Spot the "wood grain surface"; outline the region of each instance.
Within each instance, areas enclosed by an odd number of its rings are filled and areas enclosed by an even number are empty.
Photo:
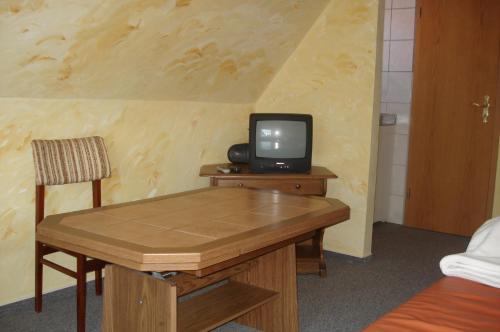
[[[262,256],[256,259],[257,263],[251,265],[249,269],[231,278],[232,280],[278,292],[280,297],[277,300],[267,303],[237,319],[239,323],[253,327],[262,331],[291,332],[298,331],[299,327],[298,320],[297,288],[296,275],[295,250],[295,245],[292,244]]]
[[[166,270],[197,270],[317,229],[335,224],[349,218],[349,208],[340,201],[326,198],[298,196],[239,188],[208,188],[206,189],[84,211],[50,216],[39,224],[36,235],[38,240],[59,247],[139,270],[161,271]]]
[[[177,290],[177,296],[182,296],[188,294],[197,290],[204,287],[208,286],[226,279],[232,276],[240,273],[250,268],[250,262],[246,262],[211,274],[204,277],[199,277],[189,274],[181,273],[167,279],[176,286]]]
[[[209,331],[240,316],[272,301],[279,297],[278,293],[274,291],[238,282],[229,282],[229,283],[185,302],[179,303],[178,312],[178,319],[179,331],[186,332],[192,332]]]
[[[278,177],[284,179],[313,179],[338,178],[335,174],[326,168],[319,166],[312,166],[310,172],[300,173],[254,173],[249,171],[248,165],[242,164],[211,164],[209,165],[204,165],[201,167],[199,175],[202,176],[226,178],[237,179],[257,179],[274,178]],[[224,166],[228,167],[236,165],[241,169],[240,173],[233,173],[225,174],[217,171],[217,166]]]
[[[217,165],[203,165],[200,170],[200,176],[210,176],[210,185],[222,187],[235,187],[270,190],[287,194],[302,195],[309,195],[326,196],[328,179],[335,179],[336,175],[327,168],[319,166],[313,166],[309,172],[296,174],[274,172],[266,173],[251,173],[246,165],[239,165],[241,169],[241,173],[233,173],[225,174],[217,170]],[[304,274],[318,274],[322,277],[326,277],[327,271],[323,251],[323,236],[326,229],[322,228],[313,232],[312,239],[301,243],[297,242],[296,259],[297,257],[297,272]],[[316,253],[314,255],[303,255],[304,251]],[[226,164],[227,167],[232,164]]]
[[[160,332],[173,332],[177,331],[177,299],[175,286],[166,281],[156,279],[144,273],[133,271],[117,265],[107,265],[105,271],[106,275],[104,291],[103,315],[102,330],[106,332],[133,332],[137,331]]]

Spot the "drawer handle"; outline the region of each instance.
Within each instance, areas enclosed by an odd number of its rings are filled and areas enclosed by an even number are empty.
[[[238,183],[239,188],[240,187],[243,187],[245,185],[242,183]]]
[[[301,184],[296,184],[295,187],[296,189],[300,189],[301,188]]]

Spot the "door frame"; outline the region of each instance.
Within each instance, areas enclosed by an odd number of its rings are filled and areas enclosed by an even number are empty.
[[[500,110],[500,55],[497,61],[498,65],[497,82],[497,88],[496,97],[492,103],[492,112],[494,112],[494,119],[493,138],[497,142],[493,144],[492,159],[490,167],[490,182],[488,190],[487,211],[487,216],[491,218],[493,213],[494,201],[496,185],[497,170],[500,145],[500,116],[498,113]],[[419,3],[422,0],[418,0]],[[500,25],[500,19],[498,24]],[[500,192],[496,194],[500,195]],[[500,39],[499,42],[500,45]]]

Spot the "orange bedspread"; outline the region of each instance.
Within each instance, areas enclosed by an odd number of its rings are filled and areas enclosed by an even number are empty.
[[[455,277],[444,277],[430,287],[419,293],[408,301],[379,319],[366,328],[365,332],[388,331],[437,331],[441,332],[454,331],[500,331],[500,289]]]

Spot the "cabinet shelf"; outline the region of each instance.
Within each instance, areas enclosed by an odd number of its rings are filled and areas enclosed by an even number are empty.
[[[258,307],[275,299],[280,295],[277,292],[237,282],[231,281],[224,285],[184,302],[178,304],[178,327],[181,332],[209,331],[242,315]]]

